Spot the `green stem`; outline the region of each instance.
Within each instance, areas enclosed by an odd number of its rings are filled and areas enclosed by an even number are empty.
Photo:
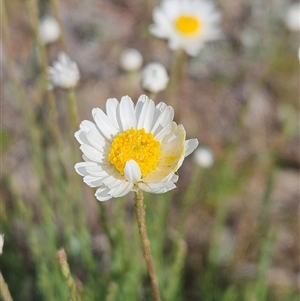
[[[135,204],[136,214],[138,225],[140,235],[142,243],[143,251],[143,255],[147,266],[148,274],[150,278],[152,291],[153,296],[155,301],[161,301],[160,295],[159,292],[157,276],[155,270],[153,259],[151,253],[149,238],[148,238],[146,226],[146,219],[145,206],[143,200],[143,194],[141,190],[138,190],[135,194]]]
[[[68,104],[69,108],[70,124],[71,127],[70,130],[73,136],[74,133],[77,129],[79,125],[79,118],[76,99],[75,93],[73,88],[72,88],[68,90]]]
[[[67,255],[64,249],[60,249],[57,253],[57,256],[59,264],[60,264],[62,273],[65,278],[67,284],[69,288],[71,297],[70,300],[73,301],[80,301],[81,299],[79,294],[78,289],[74,280],[70,272],[69,266],[67,260]]]
[[[170,71],[170,79],[168,87],[167,94],[168,104],[172,106],[177,115],[176,119],[180,120],[180,101],[178,101],[178,93],[181,81],[182,81],[182,77],[185,64],[187,57],[186,52],[185,54],[184,50],[181,49],[173,53],[172,59],[172,63]]]

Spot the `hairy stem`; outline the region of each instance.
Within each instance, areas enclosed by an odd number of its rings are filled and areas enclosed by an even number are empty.
[[[136,214],[138,225],[139,231],[141,238],[143,250],[143,255],[146,262],[149,277],[150,277],[152,292],[155,301],[161,301],[159,291],[157,278],[153,261],[152,254],[151,256],[150,244],[147,233],[146,227],[145,210],[145,206],[143,200],[143,194],[141,190],[138,190],[135,194],[135,204]]]

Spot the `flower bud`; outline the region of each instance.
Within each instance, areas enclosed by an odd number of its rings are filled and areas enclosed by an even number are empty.
[[[141,85],[144,90],[153,93],[157,93],[165,89],[169,81],[169,77],[166,69],[162,64],[158,63],[150,63],[143,69],[141,77]]]
[[[194,152],[193,158],[195,163],[200,167],[205,168],[209,168],[213,165],[214,161],[213,153],[212,152],[209,148],[205,147],[198,147]]]
[[[141,68],[143,62],[143,58],[141,54],[138,50],[131,48],[124,50],[120,57],[120,67],[125,71],[130,72],[138,70]]]
[[[48,68],[48,74],[50,82],[50,84],[48,88],[51,89],[54,87],[59,87],[67,89],[75,87],[80,78],[80,75],[78,67],[76,63],[77,62],[72,61],[66,53],[62,52],[58,54],[58,60],[53,63],[53,66],[49,67]]]
[[[39,33],[42,40],[45,45],[57,41],[61,33],[60,27],[56,19],[51,16],[46,16],[42,18],[39,23]]]

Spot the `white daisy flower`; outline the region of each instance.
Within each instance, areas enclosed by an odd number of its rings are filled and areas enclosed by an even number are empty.
[[[60,52],[58,56],[58,60],[53,63],[53,66],[49,67],[48,68],[48,75],[50,82],[50,84],[48,88],[51,89],[54,87],[59,87],[67,89],[75,87],[78,82],[80,78],[80,75],[78,67],[76,63],[77,62],[72,61],[69,56],[65,53],[64,52]]]
[[[141,76],[141,85],[144,90],[147,91],[154,93],[157,93],[165,89],[169,81],[169,77],[166,69],[162,64],[158,63],[149,63],[143,70]]]
[[[197,147],[198,143],[197,139],[185,140],[186,134],[184,127],[173,122],[174,113],[173,108],[162,102],[155,106],[154,102],[146,96],[142,94],[135,105],[129,96],[123,96],[120,102],[114,98],[108,99],[106,105],[106,114],[99,108],[92,109],[92,113],[95,123],[85,120],[80,124],[80,130],[75,133],[75,137],[81,145],[80,148],[83,153],[84,162],[76,163],[75,170],[83,177],[83,181],[91,187],[98,187],[95,195],[98,200],[105,201],[113,197],[121,197],[132,191],[142,190],[153,193],[163,193],[175,188],[178,177],[176,173],[186,157]]]
[[[219,28],[220,14],[215,8],[212,2],[208,0],[163,0],[160,6],[155,8],[153,12],[153,16],[154,24],[150,25],[150,32],[157,37],[168,39],[168,44],[171,50],[183,49],[188,54],[192,56],[196,56],[202,48],[205,42],[215,40],[221,37],[221,32]]]
[[[143,58],[141,54],[138,50],[131,48],[127,48],[129,49],[124,50],[121,55],[120,58],[120,67],[125,71],[130,72],[138,70],[141,68],[143,62]]]
[[[51,16],[44,16],[39,22],[39,33],[42,40],[42,41],[45,45],[57,41],[61,33],[60,27],[56,19]]]

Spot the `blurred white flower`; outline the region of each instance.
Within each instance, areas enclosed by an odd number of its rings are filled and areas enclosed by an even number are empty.
[[[0,234],[0,256],[3,252],[4,238],[4,234]]]
[[[188,54],[192,56],[196,56],[202,48],[205,42],[218,39],[221,35],[219,24],[221,15],[215,8],[212,2],[208,0],[163,0],[160,6],[156,7],[153,12],[153,18],[154,24],[150,25],[150,32],[154,35],[160,38],[168,39],[168,44],[171,50],[182,49]]]
[[[199,166],[203,168],[209,168],[213,165],[214,161],[214,157],[212,152],[209,148],[205,147],[198,147],[195,151],[193,155],[194,162]]]
[[[143,58],[141,54],[138,50],[131,48],[124,50],[120,57],[120,67],[125,71],[129,72],[139,70],[141,67],[143,62]]]
[[[78,67],[76,63],[77,62],[72,61],[69,56],[65,53],[64,52],[60,52],[58,56],[58,60],[53,63],[53,66],[49,67],[48,68],[48,74],[50,82],[50,84],[48,88],[51,89],[54,87],[59,87],[67,89],[75,87],[80,78],[80,75]]]
[[[61,30],[59,25],[56,19],[51,16],[44,16],[39,22],[39,33],[42,40],[44,44],[48,44],[57,41],[61,33]]]
[[[173,122],[174,112],[173,108],[162,102],[155,106],[154,102],[146,96],[142,94],[135,105],[129,96],[123,96],[120,102],[114,98],[108,99],[106,105],[106,114],[99,108],[93,109],[92,113],[95,123],[85,120],[81,123],[80,128],[74,135],[80,144],[80,148],[83,153],[84,162],[76,163],[75,170],[83,177],[83,181],[91,187],[98,187],[95,195],[98,200],[105,201],[115,197],[121,197],[132,191],[142,190],[153,193],[164,193],[175,188],[178,177],[177,172],[184,160],[198,145],[197,139],[185,140],[186,134],[184,127]]]
[[[299,2],[291,4],[287,9],[284,18],[285,23],[287,28],[292,31],[299,31],[300,29],[300,4]]]
[[[141,79],[141,85],[144,90],[153,93],[157,93],[165,89],[169,81],[169,77],[166,69],[162,64],[158,63],[150,63],[142,70]]]

